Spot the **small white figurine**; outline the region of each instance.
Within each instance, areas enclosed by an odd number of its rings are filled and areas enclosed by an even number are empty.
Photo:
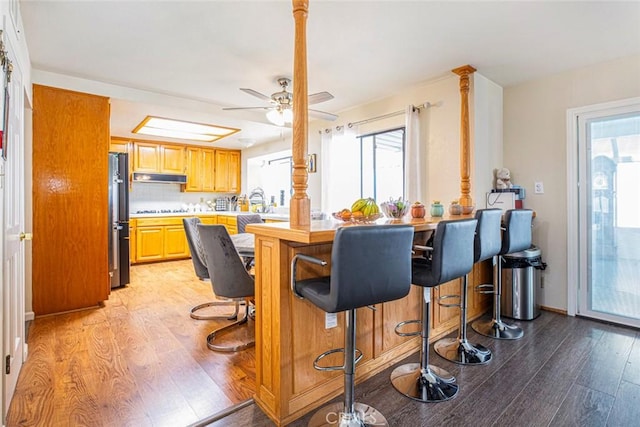
[[[509,169],[505,168],[500,169],[496,170],[496,189],[508,189],[513,187],[510,181],[510,173]]]

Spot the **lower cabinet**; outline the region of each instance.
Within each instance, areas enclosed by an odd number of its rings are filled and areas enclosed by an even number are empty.
[[[217,224],[220,224],[225,225],[229,234],[236,234],[238,233],[237,226],[237,217],[235,216],[219,215],[217,217]]]
[[[182,220],[184,217],[156,217],[154,218],[137,218],[131,234],[131,263],[137,263],[190,258],[190,253]],[[200,217],[203,224],[216,224],[216,216],[208,215]]]

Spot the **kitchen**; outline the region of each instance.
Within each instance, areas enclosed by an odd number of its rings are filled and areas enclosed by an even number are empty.
[[[449,149],[456,143],[459,138],[457,131],[451,131],[457,128],[458,114],[453,114],[454,108],[450,110],[446,108],[457,106],[457,89],[455,84],[455,80],[445,78],[443,82],[433,82],[427,85],[429,90],[420,91],[415,88],[413,93],[402,93],[399,99],[391,99],[384,103],[374,104],[368,105],[369,111],[364,108],[358,111],[355,109],[342,115],[341,118],[346,123],[350,121],[356,121],[405,108],[405,104],[421,102],[425,100],[429,100],[439,107],[428,110],[426,118],[429,122],[429,130],[428,135],[430,140],[434,142],[435,146],[440,145],[440,149],[445,150]],[[457,194],[457,190],[451,183],[457,181],[454,179],[448,179],[456,173],[450,174],[449,171],[455,170],[457,165],[453,162],[447,162],[446,156],[436,150],[429,159],[432,172],[429,177],[428,182],[431,187],[433,182],[433,188],[430,187],[425,200],[429,200],[433,197],[451,198],[453,194]],[[529,169],[526,161],[522,159],[520,150],[526,150],[527,146],[521,146],[512,142],[519,139],[520,131],[511,128],[514,124],[504,125],[507,130],[506,135],[515,148],[509,148],[510,145],[505,144],[505,160],[509,160],[511,166],[515,164],[519,166],[521,173],[531,179],[537,173]],[[487,182],[491,178],[477,171],[485,168],[486,164],[483,166],[479,165],[476,170],[478,180],[474,180],[480,188],[473,188],[476,192],[474,200],[482,200],[482,194],[488,187]],[[311,152],[315,152],[319,154],[318,158],[321,160],[323,151],[320,148],[322,141],[314,136],[316,130],[320,130],[325,128],[326,124],[312,125],[312,129],[309,147]],[[561,289],[550,289],[548,294],[544,296],[550,306],[563,307],[565,302]],[[312,196],[312,202],[322,199],[319,195],[325,190],[320,191],[320,179],[315,180],[313,179],[323,173],[323,169],[321,165],[319,168],[320,173],[313,177],[309,176],[309,192]],[[481,108],[477,108],[478,119],[474,124],[477,131],[481,128],[485,132],[493,136],[497,129],[502,129],[502,124],[497,124],[495,129],[487,129],[483,127],[486,117],[481,117],[482,114],[487,112]],[[547,206],[542,200],[538,200],[538,205],[535,210],[544,213],[543,218],[553,218],[554,214],[557,215],[554,207]],[[56,76],[48,75],[39,76],[40,82],[54,86],[61,87],[65,85],[57,81]],[[489,88],[496,90],[490,83],[483,80],[481,74],[478,74],[477,80],[473,82],[477,85],[475,89],[479,92],[483,89]],[[545,236],[549,230],[547,228],[543,228],[536,231],[542,235],[541,238],[549,247],[549,252],[554,251],[553,245],[549,245],[546,241]],[[255,154],[265,147],[256,146],[242,150],[248,155]],[[501,147],[486,146],[480,145],[482,151],[492,151],[496,149],[501,152]],[[76,152],[76,157],[66,158],[66,164],[68,165],[79,159],[85,160],[85,157],[78,157]],[[550,153],[554,151],[551,138],[545,140]],[[599,75],[604,78],[607,74],[604,66],[598,69]],[[96,194],[94,200],[87,200],[88,203],[99,201],[101,194]],[[68,141],[79,146],[83,144],[82,140]],[[623,61],[617,64],[621,72],[625,69]],[[508,114],[518,109],[511,104],[511,108],[506,110]],[[70,182],[60,181],[58,188],[62,188]],[[81,239],[89,237],[82,234],[78,236],[78,241],[84,241]],[[523,108],[528,104],[524,102],[515,104]],[[567,74],[565,78],[570,81],[574,75]],[[102,140],[100,149],[108,149]],[[73,256],[77,255],[77,251],[71,251],[68,256]],[[558,281],[562,282],[562,272],[559,279],[555,276],[554,281]],[[485,99],[477,99],[479,107]],[[65,212],[74,213],[73,206]],[[506,95],[516,92],[516,90],[507,91]],[[57,244],[54,242],[49,246],[49,250]],[[524,127],[526,121],[523,120],[519,125]],[[443,123],[442,129],[438,129],[439,123]],[[64,237],[61,231],[56,237]],[[92,280],[91,276],[83,278],[86,280]],[[544,111],[543,107],[535,111]],[[452,114],[443,114],[448,110]],[[507,100],[515,101],[507,96]],[[534,144],[528,144],[532,147],[538,145]],[[383,127],[383,122],[377,124]],[[561,105],[568,105],[572,103],[565,103]],[[443,87],[448,88],[442,92]],[[455,157],[452,152],[450,157]],[[502,93],[502,87],[498,92]],[[444,101],[441,105],[438,101]],[[278,147],[270,147],[271,150]],[[551,274],[558,274],[555,271]],[[531,132],[535,135],[535,130]],[[81,208],[81,206],[76,206],[76,208]],[[542,224],[546,227],[550,225]],[[438,183],[443,185],[434,185]],[[70,214],[66,217],[72,217]],[[558,225],[552,225],[553,228]],[[277,146],[278,142],[273,145]],[[557,251],[562,252],[559,248]],[[441,95],[444,91],[445,95]],[[557,146],[555,149],[557,153]],[[96,218],[100,220],[103,218]]]

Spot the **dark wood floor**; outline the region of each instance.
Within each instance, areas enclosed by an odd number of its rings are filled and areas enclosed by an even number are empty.
[[[496,341],[470,332],[469,338],[492,349],[495,357],[487,366],[460,366],[444,360],[431,351],[431,364],[447,369],[457,377],[460,388],[458,396],[447,402],[428,404],[411,401],[394,390],[389,381],[391,368],[356,387],[356,399],[374,407],[386,416],[390,426],[406,427],[427,426],[640,426],[640,334],[635,330],[605,324],[581,318],[574,318],[544,311],[540,317],[530,322],[521,322],[526,334],[523,339],[516,341]],[[257,427],[274,425],[253,405],[212,424],[216,426],[248,425]],[[306,426],[310,415],[291,424],[293,426]],[[418,361],[418,356],[399,362]]]
[[[198,321],[190,318],[188,312],[191,306],[210,300],[212,296],[210,284],[196,280],[189,260],[133,267],[132,285],[113,292],[104,308],[35,319],[29,330],[29,357],[22,370],[6,422],[7,426],[179,426],[196,424],[217,412],[252,396],[255,389],[255,353],[252,349],[234,354],[215,353],[206,348],[205,339],[208,332],[225,321]],[[394,390],[389,381],[390,369],[355,387],[357,399],[373,406],[385,414],[391,426],[545,426],[549,425],[602,426],[640,426],[640,334],[636,330],[544,312],[537,320],[521,323],[527,335],[519,341],[494,341],[469,331],[469,339],[493,349],[495,359],[486,366],[464,367],[450,363],[431,352],[431,362],[456,374],[460,387],[460,394],[451,401],[435,404],[421,404],[405,398]],[[251,405],[217,422],[213,426],[269,426],[273,425],[255,405]],[[291,424],[305,426],[310,415]],[[417,354],[407,361],[418,361]]]

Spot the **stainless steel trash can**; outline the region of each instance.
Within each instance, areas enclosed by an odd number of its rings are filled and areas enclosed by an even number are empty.
[[[541,258],[541,250],[535,246],[524,251],[503,255],[502,272],[501,314],[506,317],[521,320],[532,320],[539,316],[540,312],[538,297],[538,289],[540,289],[540,271],[545,269],[546,265]]]

